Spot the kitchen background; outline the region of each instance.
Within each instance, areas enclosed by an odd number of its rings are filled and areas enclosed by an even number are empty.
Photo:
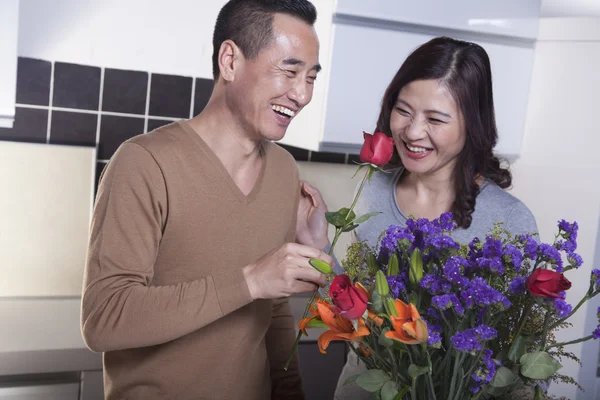
[[[215,18],[224,1],[159,0],[3,0],[0,4],[0,148],[0,222],[0,399],[98,399],[102,398],[101,356],[86,349],[79,331],[79,298],[89,223],[98,176],[120,143],[131,137],[201,112],[211,92],[211,39]],[[580,252],[585,261],[581,277],[600,265],[600,161],[596,153],[600,145],[596,95],[600,90],[600,1],[596,0],[517,0],[480,2],[476,0],[423,0],[416,4],[402,0],[313,0],[320,14],[316,26],[321,42],[321,63],[325,70],[320,74],[312,103],[297,117],[281,144],[296,158],[302,177],[320,188],[331,210],[348,204],[356,182],[351,180],[363,130],[372,131],[384,88],[410,51],[433,36],[444,35],[480,42],[489,52],[492,63],[500,139],[497,152],[509,160],[515,177],[512,192],[534,211],[543,240],[551,240],[557,219],[577,220],[580,225]],[[300,353],[308,399],[330,399],[345,356],[344,343],[335,343],[325,357],[319,354],[315,342],[317,331],[302,342]],[[551,393],[574,399],[600,399],[600,370],[598,341],[570,346],[585,367],[565,360],[562,373],[575,377],[586,390],[580,393],[572,386],[552,385]],[[596,309],[600,303],[591,301],[576,313],[569,335],[579,337],[592,331],[597,324]],[[570,291],[574,296],[587,290],[587,281],[576,281]],[[292,298],[294,312],[301,315],[306,297]],[[346,241],[339,244],[337,254],[341,259]]]

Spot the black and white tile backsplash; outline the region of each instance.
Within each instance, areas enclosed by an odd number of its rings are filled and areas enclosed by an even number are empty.
[[[142,71],[133,71],[48,61],[19,57],[18,62],[15,123],[12,129],[0,128],[0,140],[82,146],[97,146],[97,180],[103,168],[121,143],[136,135],[148,132],[177,120],[190,118],[200,113],[207,103],[213,88],[213,80],[209,79],[160,74]],[[298,161],[337,163],[352,163],[358,156],[338,153],[315,152],[283,145]]]

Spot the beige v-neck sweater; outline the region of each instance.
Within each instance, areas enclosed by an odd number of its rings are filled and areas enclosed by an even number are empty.
[[[246,197],[239,189],[215,154],[187,123],[182,121],[133,138],[122,144],[103,172],[94,211],[82,298],[82,328],[86,343],[93,351],[104,352],[105,391],[108,399],[304,399],[296,360],[288,372],[283,372],[283,365],[295,338],[296,329],[287,300],[252,300],[241,269],[276,247],[295,239],[295,223],[299,194],[299,179],[296,165],[289,153],[272,143],[264,141],[262,170],[252,191]]]

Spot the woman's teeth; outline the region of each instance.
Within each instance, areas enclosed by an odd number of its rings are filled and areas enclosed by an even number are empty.
[[[421,147],[416,147],[406,144],[406,146],[411,152],[416,153],[425,153],[431,151],[432,149]]]
[[[276,105],[273,105],[272,108],[273,110],[282,114],[284,114],[290,117],[294,117],[295,116],[295,112],[285,107]]]

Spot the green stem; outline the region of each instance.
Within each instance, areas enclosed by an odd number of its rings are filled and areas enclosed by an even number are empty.
[[[454,397],[453,393],[456,385],[456,379],[461,361],[462,355],[462,353],[458,353],[456,356],[454,365],[452,373],[452,378],[449,392],[446,398],[450,399],[454,398]]]
[[[569,318],[576,313],[576,312],[586,301],[591,299],[600,294],[600,292],[598,292],[591,295],[587,294],[589,295],[584,296],[574,309],[569,313],[566,317],[562,318],[552,325],[551,325],[549,329],[553,330],[568,319]]]
[[[593,338],[593,335],[591,335],[578,339],[566,342],[562,342],[553,344],[547,347],[547,349],[549,349],[555,347],[562,347],[568,345],[574,344],[582,342],[589,340]]]
[[[365,184],[367,181],[373,167],[372,165],[369,165],[364,177],[362,181],[355,197],[351,206],[349,210],[348,215],[351,213],[355,206],[357,202]]]
[[[433,379],[431,371],[427,373],[427,382],[429,387],[430,393],[428,397],[428,399],[432,400],[436,400],[435,389],[433,381]],[[431,359],[429,354],[426,349],[425,353],[427,354],[428,364],[429,365],[431,369]]]
[[[533,302],[531,301],[530,301],[519,322],[519,324],[511,345],[507,354],[510,354],[513,348],[517,342],[516,338],[517,339],[523,330],[533,306]]]
[[[545,351],[547,338],[548,328],[549,330],[550,319],[551,313],[549,309],[547,309],[546,312],[544,319],[544,323],[542,335],[541,351]]]

